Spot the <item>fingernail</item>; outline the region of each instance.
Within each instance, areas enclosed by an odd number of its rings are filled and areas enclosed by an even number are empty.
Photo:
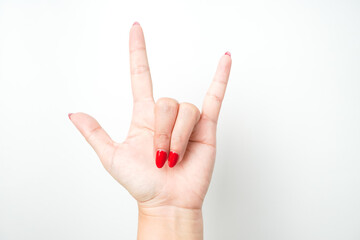
[[[68,116],[71,121],[71,117],[72,113],[69,113]]]
[[[158,168],[162,168],[164,165],[167,158],[167,154],[166,151],[162,150],[157,150],[156,157],[156,165]]]
[[[170,168],[174,167],[176,164],[178,160],[179,156],[178,154],[172,151],[170,151],[168,160],[168,164]]]
[[[133,26],[136,25],[140,25],[139,22],[135,21],[133,24]]]
[[[231,58],[231,53],[228,51],[224,54],[230,56]]]

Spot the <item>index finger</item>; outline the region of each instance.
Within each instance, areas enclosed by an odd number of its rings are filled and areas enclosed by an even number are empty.
[[[215,75],[211,84],[207,92],[203,103],[202,110],[202,117],[206,118],[215,124],[216,124],[218,119],[221,106],[225,93],[229,77],[231,66],[232,61],[230,52],[226,52],[224,56],[222,56],[219,62]]]
[[[129,42],[130,64],[131,81],[133,97],[134,102],[152,100],[153,102],[153,96],[152,83],[148,61],[147,57],[145,41],[143,32],[142,28],[138,22],[135,22],[132,27],[130,31]]]

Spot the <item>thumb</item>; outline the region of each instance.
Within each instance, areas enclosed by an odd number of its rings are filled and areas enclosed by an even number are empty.
[[[110,168],[112,156],[115,150],[115,143],[95,119],[89,115],[84,113],[70,113],[69,118],[75,126],[80,132],[86,140],[92,147],[100,159],[105,169],[109,170]]]

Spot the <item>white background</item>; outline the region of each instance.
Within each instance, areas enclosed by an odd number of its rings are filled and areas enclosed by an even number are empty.
[[[0,240],[51,239],[135,239],[137,228],[137,205],[128,193],[103,169],[96,155],[68,119],[67,113],[81,111],[93,115],[114,139],[120,142],[126,136],[131,116],[132,104],[129,70],[128,40],[130,27],[134,21],[139,21],[144,30],[153,81],[155,98],[172,97],[180,101],[192,102],[199,107],[212,78],[219,58],[227,51],[231,51],[233,62],[227,93],[224,101],[218,128],[218,152],[213,178],[204,205],[205,239],[324,240],[340,239],[345,240],[360,239],[360,1],[218,1],[79,1],[8,1],[0,0]]]

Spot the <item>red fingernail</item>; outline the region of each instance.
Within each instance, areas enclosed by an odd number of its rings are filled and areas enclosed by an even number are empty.
[[[136,25],[140,25],[139,22],[135,21],[133,24],[133,26]]]
[[[228,51],[224,54],[230,56],[231,58],[231,53]]]
[[[176,164],[178,160],[179,156],[178,154],[172,151],[170,151],[169,155],[168,164],[170,168],[174,167]]]
[[[162,150],[157,150],[156,157],[156,165],[158,168],[162,168],[164,165],[167,158],[167,154],[166,151]]]
[[[69,113],[68,116],[71,121],[71,117],[72,113]]]

